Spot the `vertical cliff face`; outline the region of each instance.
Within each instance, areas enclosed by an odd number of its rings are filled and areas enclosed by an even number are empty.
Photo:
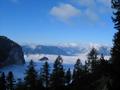
[[[0,36],[0,67],[1,67],[13,64],[24,64],[25,63],[24,56],[22,49],[22,47],[13,41],[4,36]]]

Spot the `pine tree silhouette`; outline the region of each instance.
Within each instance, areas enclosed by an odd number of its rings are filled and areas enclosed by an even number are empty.
[[[72,77],[70,68],[69,68],[66,73],[65,76],[66,85],[68,86],[71,82]]]
[[[98,54],[97,55],[97,50],[94,48],[93,47],[88,55],[88,59],[89,67],[88,65],[89,71],[89,72],[93,72],[91,73],[95,72],[96,67],[98,58],[97,56]]]
[[[113,16],[112,18],[115,26],[114,28],[117,30],[114,36],[113,43],[113,47],[111,51],[111,56],[113,67],[113,76],[112,74],[113,78],[113,90],[120,90],[120,59],[119,61],[120,57],[120,0],[112,0],[112,8],[114,9]]]
[[[23,81],[21,80],[23,79],[18,78],[20,79],[16,79],[18,80],[16,84],[16,89],[14,90],[25,90],[26,89]]]
[[[42,72],[41,73],[41,77],[43,85],[45,85],[46,88],[50,87],[49,86],[50,73],[49,71],[50,71],[48,62],[46,61],[44,64],[42,70],[41,68]]]
[[[84,70],[85,74],[89,73],[89,65],[90,65],[86,59],[85,61]]]
[[[56,90],[60,90],[60,89],[64,88],[65,82],[65,74],[64,69],[62,64],[63,62],[63,60],[61,56],[58,56],[54,63],[53,70],[51,75],[50,84],[52,88]]]
[[[4,73],[5,72],[1,73],[0,78],[0,90],[6,90],[6,78]]]
[[[14,90],[15,81],[14,76],[12,72],[13,71],[10,71],[7,76],[7,80],[6,78],[7,82],[7,89],[10,90]]]
[[[98,69],[99,74],[104,75],[108,74],[109,73],[108,68],[109,70],[109,64],[107,60],[106,61],[103,54],[102,53],[100,59],[99,64],[99,68],[98,66],[99,71]]]
[[[26,87],[30,90],[33,90],[37,88],[37,79],[38,77],[37,72],[34,67],[35,66],[33,61],[31,60],[28,66],[28,70],[27,68],[25,75],[26,73],[25,79],[24,77]]]
[[[74,89],[78,90],[80,87],[81,78],[83,74],[83,66],[80,59],[77,59],[76,63],[75,63],[73,72],[72,83],[73,89]]]

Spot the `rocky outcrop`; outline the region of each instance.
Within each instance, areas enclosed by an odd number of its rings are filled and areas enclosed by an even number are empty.
[[[46,57],[43,57],[39,60],[41,61],[45,61],[50,60]]]
[[[25,63],[24,56],[22,49],[22,47],[13,41],[4,36],[0,36],[0,67],[1,67],[13,64],[24,64]]]

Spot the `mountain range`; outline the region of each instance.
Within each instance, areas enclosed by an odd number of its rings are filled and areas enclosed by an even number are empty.
[[[96,48],[97,51],[99,55],[101,54],[109,56],[110,54],[110,52],[111,46],[107,45],[93,44],[80,45],[74,44],[75,45],[71,44],[56,45],[39,45],[25,44],[27,45],[22,45],[23,50],[25,55],[34,54],[43,54],[56,55],[60,55],[71,56],[83,54],[88,53],[93,47]]]

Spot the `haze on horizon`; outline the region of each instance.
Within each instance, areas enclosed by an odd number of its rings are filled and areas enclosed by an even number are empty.
[[[95,43],[108,44],[112,44],[112,39],[115,31],[113,28],[113,24],[111,19],[112,13],[111,5],[110,0],[0,0],[0,35],[3,35],[8,37],[17,42],[22,43],[26,43],[45,44],[49,44],[70,43]]]

